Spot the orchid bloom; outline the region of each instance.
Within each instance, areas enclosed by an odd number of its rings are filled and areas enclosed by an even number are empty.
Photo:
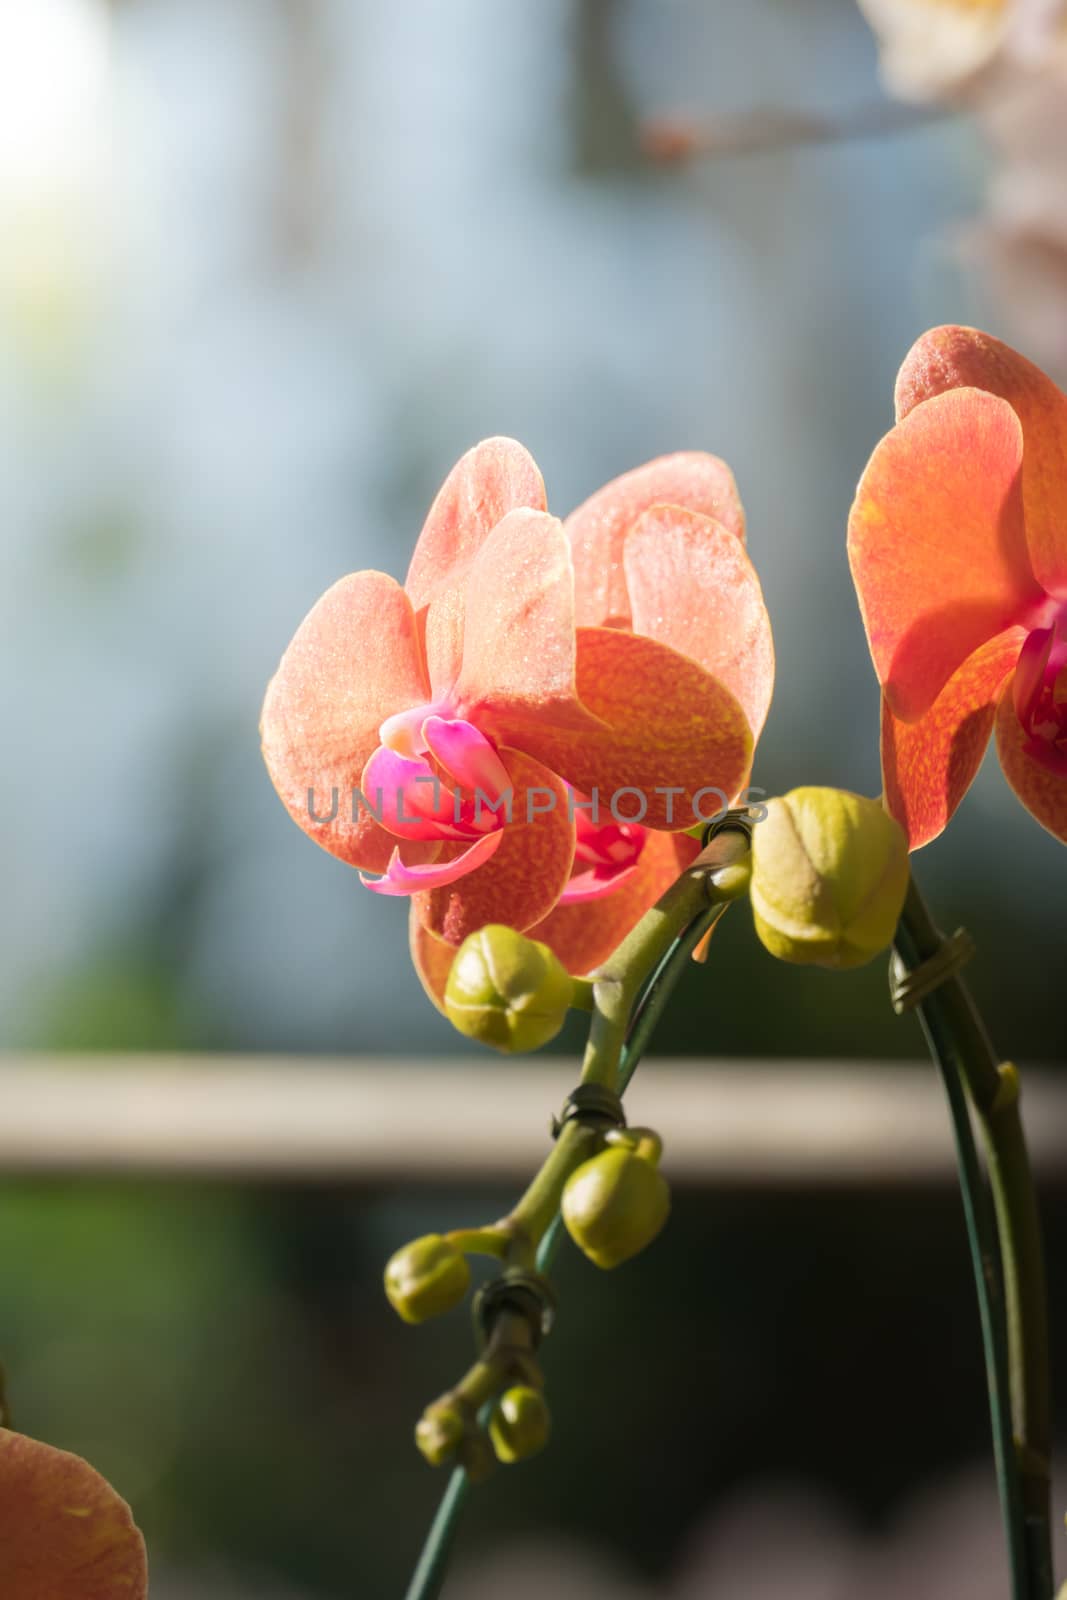
[[[353,573],[326,592],[301,625],[268,689],[262,719],[264,756],[274,784],[294,820],[323,847],[360,869],[365,884],[378,893],[411,896],[414,933],[445,942],[444,958],[470,933],[492,921],[537,931],[554,921],[569,969],[583,972],[602,959],[692,852],[690,839],[675,842],[703,811],[712,786],[730,799],[744,787],[774,678],[770,630],[757,579],[745,553],[743,514],[730,471],[714,456],[689,452],[654,461],[599,491],[564,524],[547,513],[541,476],[525,449],[510,439],[492,439],[472,449],[453,469],[430,510],[403,586],[378,571]]]
[[[133,1521],[129,1506],[103,1478],[80,1457],[0,1427],[0,1592],[9,1600],[143,1600],[149,1590],[144,1540]]]
[[[1036,367],[997,340],[970,329],[946,326],[923,335],[905,360],[896,385],[897,426],[879,443],[859,484],[849,526],[849,557],[882,695],[882,762],[886,806],[905,829],[912,850],[938,836],[976,775],[993,728],[1004,776],[1027,808],[1053,835],[1067,842],[1067,397]]]

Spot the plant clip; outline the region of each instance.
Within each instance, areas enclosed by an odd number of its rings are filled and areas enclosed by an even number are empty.
[[[891,1003],[897,1014],[902,1014],[917,1007],[940,986],[957,975],[976,953],[976,946],[970,934],[960,927],[950,937],[943,939],[935,953],[910,971],[895,952],[891,956],[889,978]]]
[[[501,1312],[510,1311],[526,1318],[531,1332],[531,1347],[536,1350],[542,1338],[550,1331],[554,1319],[557,1302],[555,1293],[549,1281],[540,1273],[519,1267],[510,1267],[499,1277],[482,1286],[475,1296],[472,1309],[476,1337],[480,1351],[484,1351],[490,1340],[494,1326]]]
[[[558,1139],[565,1125],[574,1119],[587,1126],[604,1131],[610,1127],[626,1127],[626,1118],[621,1097],[612,1089],[605,1085],[589,1083],[580,1085],[568,1095],[558,1116],[554,1116],[550,1122],[550,1129],[553,1139]]]
[[[755,821],[749,807],[744,806],[728,810],[720,817],[716,817],[709,822],[701,838],[701,848],[705,849],[708,845],[720,832],[730,830],[743,832],[751,841]]]

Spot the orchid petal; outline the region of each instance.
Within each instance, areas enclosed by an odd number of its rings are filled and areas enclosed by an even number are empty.
[[[1004,685],[1013,672],[1025,637],[1023,629],[1011,628],[978,650],[959,668],[921,719],[913,723],[899,722],[883,699],[882,713],[882,765],[886,808],[904,828],[911,851],[919,848],[938,836],[951,818],[977,774],[990,737],[996,706]]]
[[[744,709],[754,739],[759,738],[770,703],[774,677],[774,653],[770,622],[757,575],[738,537],[720,524],[693,511],[660,505],[640,516],[624,543],[625,578],[631,601],[634,631],[658,640],[694,660],[729,689]]]
[[[451,471],[433,503],[415,549],[405,585],[416,611],[428,604],[439,591],[451,587],[493,528],[513,509],[524,506],[544,511],[546,506],[544,485],[536,465],[525,448],[510,438],[498,437],[485,440],[466,453]]]
[[[601,726],[578,701],[575,685],[575,641],[573,581],[570,549],[558,520],[543,513],[519,509],[509,514],[491,533],[472,562],[468,577],[462,667],[453,698],[463,715],[489,725],[502,743],[525,748],[525,729],[545,723],[582,730]]]
[[[456,954],[456,947],[431,932],[424,924],[418,914],[416,906],[412,903],[409,916],[409,948],[413,964],[425,992],[436,1008],[444,1015],[444,994],[451,966]]]
[[[682,452],[656,459],[619,477],[598,490],[565,520],[564,528],[572,546],[575,570],[575,616],[579,626],[630,626],[631,611],[623,565],[623,546],[627,533],[639,517],[653,506],[670,504],[713,518],[743,541],[745,528],[744,513],[732,473],[725,463],[713,455],[699,452]]]
[[[362,884],[373,892],[386,896],[406,896],[421,891],[435,890],[451,884],[472,873],[490,859],[498,850],[504,837],[503,829],[485,835],[459,852],[432,862],[409,865],[402,860],[399,846],[394,850],[384,874],[376,879],[360,874]]]
[[[615,867],[603,864],[588,867],[581,872],[573,873],[561,895],[558,904],[562,906],[581,903],[586,904],[612,893],[624,886],[637,872],[640,861],[636,860],[626,867]]]
[[[1020,475],[1023,448],[1022,431],[1012,408],[1000,398],[969,388],[949,391],[913,409],[878,445],[859,484],[849,523],[849,557],[877,674],[893,714],[904,721],[915,721],[931,706],[952,675],[977,648],[1014,623],[1027,622],[1045,598],[1030,570],[1023,527]]]
[[[602,811],[617,803],[617,820],[638,822],[652,828],[683,829],[720,809],[713,792],[720,791],[726,806],[740,792],[748,777],[753,743],[745,713],[730,690],[695,662],[653,639],[612,629],[580,628],[577,632],[577,690],[582,703],[603,720],[604,728],[580,733],[549,727],[532,729],[523,742],[527,750],[583,794],[597,797]]]
[[[1022,488],[1028,548],[1035,576],[1047,591],[1067,596],[1067,397],[1041,370],[999,340],[970,328],[950,326],[933,329],[916,342],[901,368],[896,387],[897,414],[901,417],[939,393],[965,386],[983,390],[1008,402],[1019,418],[1023,436]]]
[[[261,725],[264,758],[277,792],[295,822],[321,846],[351,864],[370,871],[383,871],[395,841],[362,806],[352,807],[352,795],[379,740],[379,726],[389,715],[429,699],[411,602],[394,579],[378,572],[360,572],[342,579],[324,594],[298,628],[266,693]],[[314,819],[308,793],[313,792],[319,817],[331,812],[331,795],[337,794],[336,816],[322,822]]]
[[[491,800],[497,800],[509,787],[509,777],[505,767],[491,742],[469,722],[431,717],[423,724],[423,733],[430,752],[458,785],[468,792],[473,801],[476,789]]]
[[[615,890],[591,903],[560,904],[540,923],[528,930],[529,936],[548,944],[573,975],[587,975],[604,963],[631,929],[699,853],[699,843],[687,835],[648,831],[636,869]]]
[[[1062,842],[1067,843],[1067,748],[1049,745],[1042,750],[1040,741],[1032,741],[1016,716],[1010,692],[1002,696],[996,715],[996,736],[997,750],[1005,778],[1025,807],[1045,829]]]
[[[393,835],[408,840],[471,839],[472,829],[457,822],[455,797],[426,761],[406,759],[380,746],[369,760],[361,778],[360,789],[366,805],[372,808],[379,821]]]
[[[569,814],[567,788],[556,776],[525,754],[505,747],[499,753],[508,773],[511,792],[511,818],[495,836],[502,841],[492,859],[452,884],[418,895],[416,903],[421,920],[431,931],[454,945],[487,923],[502,922],[522,931],[543,918],[556,902],[569,877],[574,853],[575,827]],[[441,862],[459,847],[446,844],[442,849]]]
[[[0,1592],[11,1600],[109,1600],[120,1594],[127,1600],[143,1600],[149,1590],[144,1539],[134,1524],[130,1508],[100,1474],[79,1457],[11,1431],[0,1428]]]

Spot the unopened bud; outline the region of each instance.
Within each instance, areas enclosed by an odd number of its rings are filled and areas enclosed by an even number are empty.
[[[551,948],[504,925],[492,924],[469,936],[458,950],[451,967],[445,990],[445,1013],[462,1034],[508,1053],[535,1050],[555,1036],[563,1025],[573,992],[573,981]]]
[[[843,969],[863,965],[891,943],[904,901],[910,872],[905,834],[878,801],[831,788],[804,787],[766,803],[766,816],[753,831],[751,897],[756,930],[761,941],[773,955],[787,961]]]
[[[647,1130],[629,1129],[612,1134],[610,1146],[584,1163],[571,1175],[564,1188],[561,1205],[564,1222],[574,1242],[597,1265],[609,1270],[635,1255],[654,1239],[668,1219],[671,1193],[657,1165],[660,1148],[659,1139]]]
[[[500,1398],[492,1414],[489,1425],[489,1433],[497,1458],[503,1463],[512,1463],[531,1457],[543,1448],[547,1442],[550,1430],[550,1415],[542,1393],[538,1389],[525,1385],[517,1385],[507,1390]]]
[[[432,1234],[418,1238],[395,1253],[386,1265],[384,1277],[386,1295],[391,1304],[405,1322],[416,1324],[447,1311],[462,1300],[470,1284],[470,1268],[465,1256],[451,1243],[440,1235]]]
[[[464,1438],[465,1430],[464,1416],[458,1407],[447,1398],[434,1402],[426,1408],[415,1429],[415,1441],[418,1449],[430,1465],[436,1466],[441,1465],[454,1456]]]

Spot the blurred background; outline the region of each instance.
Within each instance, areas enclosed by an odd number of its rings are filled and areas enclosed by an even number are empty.
[[[843,549],[854,482],[892,417],[892,379],[911,342],[930,324],[966,321],[1013,340],[1063,381],[1067,368],[1067,140],[1057,61],[1002,39],[886,118],[877,39],[852,0],[544,0],[536,7],[422,0],[9,0],[0,13],[0,706],[11,752],[0,796],[3,860],[0,1044],[10,1052],[246,1052],[442,1059],[459,1048],[410,971],[404,905],[375,899],[286,819],[260,761],[256,726],[263,689],[298,621],[331,581],[361,566],[403,573],[429,501],[454,460],[479,437],[511,433],[531,448],[560,515],[613,475],[667,450],[706,447],[733,465],[775,630],[780,676],[752,780],[772,794],[808,781],[878,791],[877,695]],[[827,1184],[685,1187],[662,1245],[616,1278],[595,1278],[568,1256],[559,1277],[573,1307],[551,1360],[557,1439],[543,1460],[495,1482],[475,1504],[455,1593],[620,1596],[919,1594],[1002,1593],[978,1338],[957,1197],[947,1182],[842,1188]],[[19,1426],[88,1455],[136,1505],[163,1597],[399,1595],[440,1485],[410,1449],[409,1424],[464,1362],[469,1330],[398,1331],[380,1293],[380,1263],[407,1236],[505,1210],[512,1192],[382,1183],[119,1184],[18,1179],[0,1190],[0,1335]],[[977,937],[973,977],[1000,1047],[1027,1063],[1063,1056],[1063,850],[1019,809],[991,759],[949,833],[922,855],[922,884],[943,921]],[[656,1041],[661,1055],[868,1060],[919,1054],[918,1029],[889,1011],[883,964],[830,979],[772,964],[740,911],[717,932],[712,962],[689,973]],[[1051,1265],[1067,1241],[1067,1192],[1046,1193]],[[916,95],[897,59],[892,90]]]

